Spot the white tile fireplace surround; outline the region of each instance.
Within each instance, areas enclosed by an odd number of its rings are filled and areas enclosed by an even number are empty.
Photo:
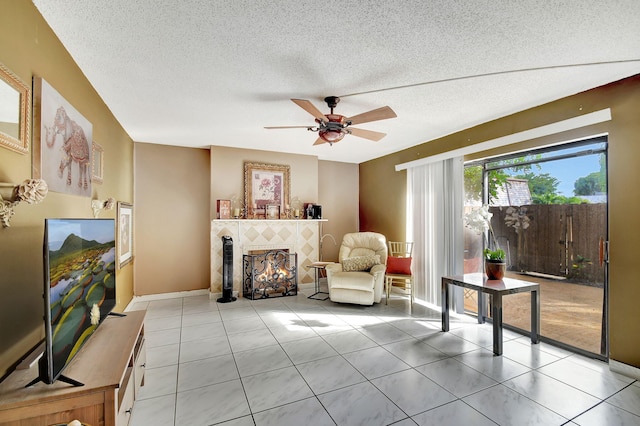
[[[242,295],[242,272],[243,260],[242,255],[254,250],[288,249],[292,253],[298,253],[298,283],[313,283],[315,278],[313,270],[306,269],[308,265],[319,259],[319,241],[322,223],[327,220],[313,220],[309,219],[297,220],[255,220],[232,219],[228,220],[211,220],[211,275],[210,292],[212,297],[218,297],[222,292],[222,237],[226,235],[231,237],[233,241],[233,288],[234,294]]]

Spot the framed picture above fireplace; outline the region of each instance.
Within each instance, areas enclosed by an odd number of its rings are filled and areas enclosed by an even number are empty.
[[[255,215],[261,212],[266,218],[267,207],[278,206],[279,214],[286,211],[289,206],[290,200],[290,167],[286,165],[269,164],[249,162],[244,162],[244,190],[245,206],[247,211],[253,211]]]

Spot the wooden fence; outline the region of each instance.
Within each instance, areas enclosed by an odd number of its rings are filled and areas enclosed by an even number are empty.
[[[500,246],[509,254],[509,270],[533,272],[556,276],[565,277],[574,281],[600,286],[604,280],[604,268],[599,261],[600,239],[605,240],[607,227],[606,217],[606,204],[568,204],[566,205],[528,205],[514,208],[519,209],[521,222],[528,220],[529,227],[517,233],[515,227],[507,225],[505,221],[508,207],[490,207],[490,211],[493,215],[491,222],[496,237]]]

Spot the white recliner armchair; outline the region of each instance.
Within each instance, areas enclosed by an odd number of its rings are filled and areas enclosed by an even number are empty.
[[[339,252],[339,263],[331,263],[326,266],[328,288],[331,301],[335,302],[368,305],[380,302],[383,291],[388,249],[385,236],[381,234],[372,232],[345,233]]]

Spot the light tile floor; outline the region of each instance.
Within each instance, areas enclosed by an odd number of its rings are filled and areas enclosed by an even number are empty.
[[[610,372],[607,365],[545,344],[532,345],[527,337],[505,331],[504,355],[496,358],[491,352],[492,338],[490,325],[479,325],[471,316],[452,317],[451,332],[441,333],[440,313],[417,304],[410,310],[407,298],[392,297],[389,303],[367,307],[312,300],[300,291],[299,296],[255,301],[243,299],[222,305],[206,296],[194,296],[135,303],[129,310],[147,309],[145,331],[147,346],[145,383],[135,404],[131,420],[131,426],[191,426],[220,424],[226,426],[407,425],[640,425],[640,383],[631,378]]]

